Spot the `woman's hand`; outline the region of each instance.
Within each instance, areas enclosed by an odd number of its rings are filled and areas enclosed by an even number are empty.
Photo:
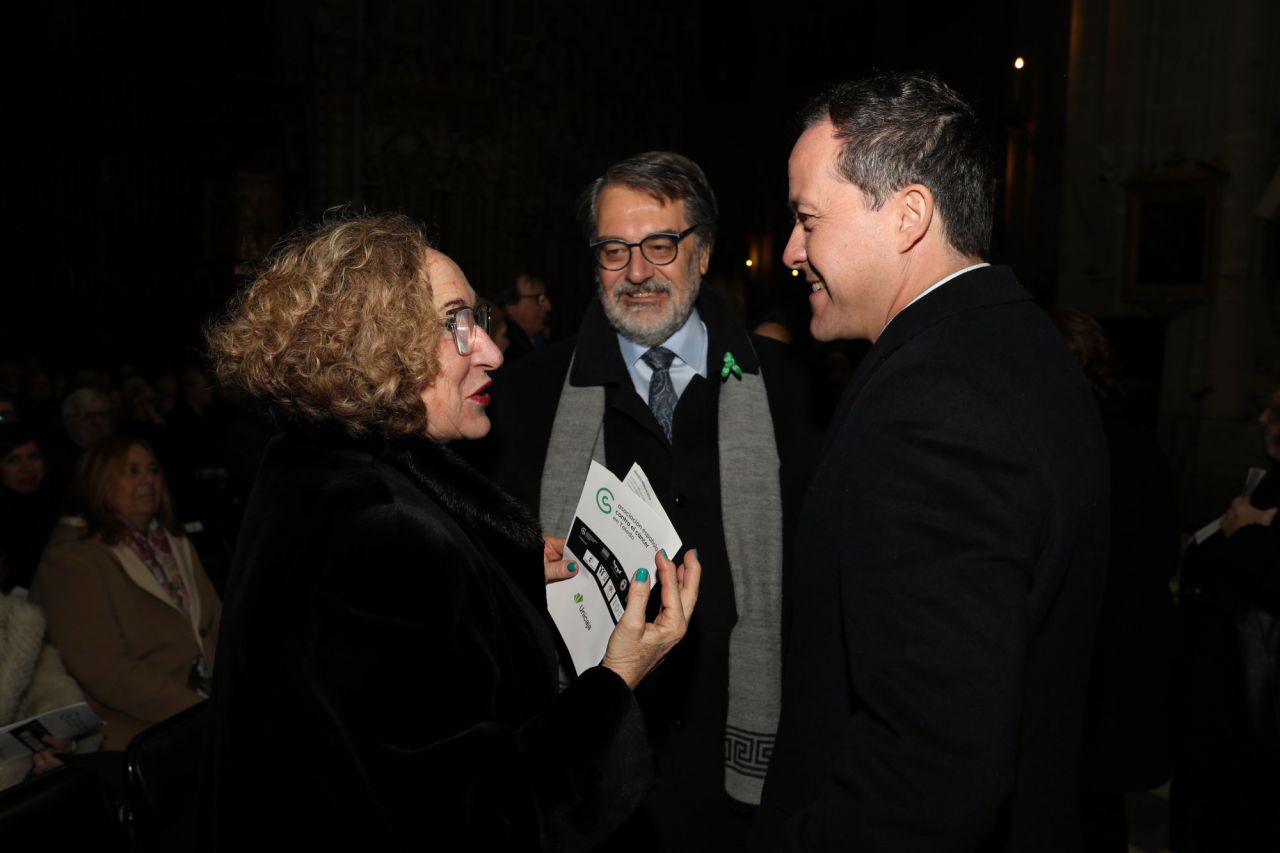
[[[40,775],[58,767],[63,766],[63,762],[57,757],[56,752],[73,752],[73,742],[50,735],[45,735],[41,740],[50,747],[33,754],[32,759],[33,768],[35,775]]]
[[[660,550],[655,556],[662,604],[662,608],[652,623],[645,623],[646,606],[651,592],[646,569],[639,570],[631,586],[625,611],[609,639],[602,665],[616,672],[633,689],[669,652],[684,636],[696,603],[700,583],[701,567],[694,551],[690,549],[678,569]]]
[[[1255,507],[1244,497],[1236,497],[1222,518],[1222,526],[1225,537],[1231,538],[1240,528],[1252,524],[1257,524],[1263,526],[1271,526],[1277,512],[1276,508],[1262,510]]]
[[[567,579],[575,575],[578,568],[576,562],[567,561],[563,556],[565,539],[560,537],[544,535],[544,575],[545,583],[549,584]]]

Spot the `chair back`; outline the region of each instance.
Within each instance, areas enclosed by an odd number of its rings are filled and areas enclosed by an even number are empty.
[[[211,731],[207,700],[151,727],[134,737],[126,751],[126,823],[133,849],[142,853],[173,850],[193,850],[199,845],[198,807],[202,767],[208,756]]]
[[[69,765],[31,778],[0,792],[0,839],[4,839],[4,849],[105,853],[124,853],[127,849],[125,836],[109,786],[92,771]]]

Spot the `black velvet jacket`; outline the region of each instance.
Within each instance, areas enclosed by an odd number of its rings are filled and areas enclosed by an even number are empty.
[[[623,680],[599,667],[557,696],[553,636],[545,613],[538,527],[518,504],[447,449],[424,440],[392,442],[316,431],[283,435],[270,445],[249,504],[229,583],[213,693],[215,732],[211,793],[212,841],[220,849],[278,841],[300,849],[338,844],[339,849],[566,850],[587,848],[624,820],[651,782],[652,762],[637,704]]]

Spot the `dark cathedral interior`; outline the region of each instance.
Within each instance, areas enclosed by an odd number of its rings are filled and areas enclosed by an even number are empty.
[[[539,276],[553,300],[549,338],[572,337],[597,288],[577,217],[577,196],[611,163],[645,150],[676,150],[703,166],[722,213],[705,284],[725,296],[741,326],[778,322],[837,390],[866,347],[817,344],[809,335],[808,289],[781,260],[794,217],[787,203],[787,161],[806,101],[832,84],[877,71],[933,71],[972,102],[989,132],[998,181],[991,262],[1010,266],[1042,309],[1083,311],[1099,321],[1115,351],[1127,407],[1165,460],[1180,535],[1188,538],[1232,504],[1250,470],[1268,465],[1258,419],[1280,388],[1280,98],[1280,5],[1239,0],[1218,4],[1107,0],[972,0],[942,4],[661,2],[644,4],[566,0],[226,0],[217,3],[27,4],[6,38],[10,101],[6,143],[10,266],[0,314],[0,392],[55,425],[63,396],[86,383],[117,397],[129,376],[181,385],[184,372],[207,368],[203,332],[282,238],[336,208],[403,213],[424,224],[434,244],[457,262],[479,295],[494,297],[523,272]],[[217,583],[234,550],[235,512],[207,509],[241,486],[240,460],[206,462],[199,470],[230,470],[228,483],[187,482],[194,503],[217,515],[206,565]],[[1129,803],[1132,849],[1214,850],[1170,839],[1166,788]]]
[[[996,0],[931,6],[926,17],[905,6],[819,3],[771,16],[719,2],[645,5],[644,11],[608,3],[272,3],[146,4],[124,9],[75,4],[26,9],[7,51],[17,118],[8,138],[12,246],[23,248],[2,347],[9,358],[176,360],[197,359],[200,328],[281,236],[338,204],[404,212],[423,221],[483,294],[526,267],[555,283],[554,332],[571,333],[593,289],[574,214],[575,195],[604,165],[629,153],[661,147],[684,152],[705,166],[724,209],[710,277],[737,295],[747,323],[775,313],[802,331],[808,309],[779,257],[788,226],[785,163],[800,107],[826,85],[876,69],[934,70],[972,100],[987,123],[1002,171],[993,257],[1012,266],[1043,306],[1087,310],[1111,328],[1150,423],[1179,467],[1190,510],[1201,511],[1190,493],[1235,486],[1234,462],[1208,421],[1243,421],[1277,373],[1276,149],[1275,60],[1257,43],[1274,30],[1274,10],[1244,3],[1223,14],[1096,2],[1025,3]]]

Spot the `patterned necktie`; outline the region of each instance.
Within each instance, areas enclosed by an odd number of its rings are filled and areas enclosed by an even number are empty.
[[[674,410],[678,399],[672,382],[669,369],[675,354],[662,347],[653,347],[641,357],[652,369],[652,376],[650,380],[648,405],[662,428],[668,440],[671,441]]]

